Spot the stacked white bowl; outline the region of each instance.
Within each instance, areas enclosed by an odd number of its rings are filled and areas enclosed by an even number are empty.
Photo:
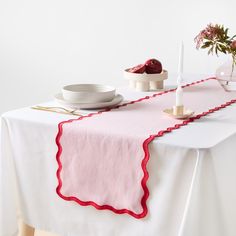
[[[97,84],[73,84],[71,85],[67,85],[62,88],[62,93],[64,100],[65,100],[72,103],[99,103],[112,101],[115,97],[115,94],[116,90],[114,87],[105,85]]]

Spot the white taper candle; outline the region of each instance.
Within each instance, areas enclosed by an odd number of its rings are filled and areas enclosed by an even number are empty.
[[[184,53],[184,47],[183,40],[180,45],[179,52],[179,59],[178,70],[178,74],[177,83],[180,84],[182,79],[183,69]]]
[[[179,106],[183,106],[183,90],[181,86],[179,85],[176,91],[176,104],[174,105]]]

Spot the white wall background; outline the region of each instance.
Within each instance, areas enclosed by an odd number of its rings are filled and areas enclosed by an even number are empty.
[[[49,100],[64,84],[89,82],[94,83],[118,84],[123,81],[122,70],[128,67],[142,62],[151,57],[158,58],[169,72],[175,73],[177,69],[179,41],[183,40],[185,44],[185,60],[184,69],[186,73],[195,74],[213,74],[216,68],[226,58],[222,57],[208,56],[206,52],[196,50],[193,40],[197,33],[210,22],[223,24],[230,28],[230,33],[236,34],[236,0],[178,0],[174,1],[166,0],[83,0],[4,0],[0,0],[0,113],[8,110]]]

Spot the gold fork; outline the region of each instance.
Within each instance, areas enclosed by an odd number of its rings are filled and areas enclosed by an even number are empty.
[[[78,110],[77,109],[71,110],[61,107],[53,107],[39,106],[35,106],[30,108],[32,108],[32,109],[44,111],[53,112],[63,114],[73,115],[78,116],[82,116],[82,114],[78,113]]]

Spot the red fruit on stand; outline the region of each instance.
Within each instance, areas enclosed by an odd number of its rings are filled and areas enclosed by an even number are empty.
[[[146,68],[145,64],[140,64],[136,66],[129,69],[128,68],[128,72],[135,73],[140,73],[140,74],[144,73]]]
[[[162,72],[162,66],[161,62],[155,59],[150,59],[145,62],[146,68],[146,70],[145,70],[147,74],[151,74],[160,73]]]

